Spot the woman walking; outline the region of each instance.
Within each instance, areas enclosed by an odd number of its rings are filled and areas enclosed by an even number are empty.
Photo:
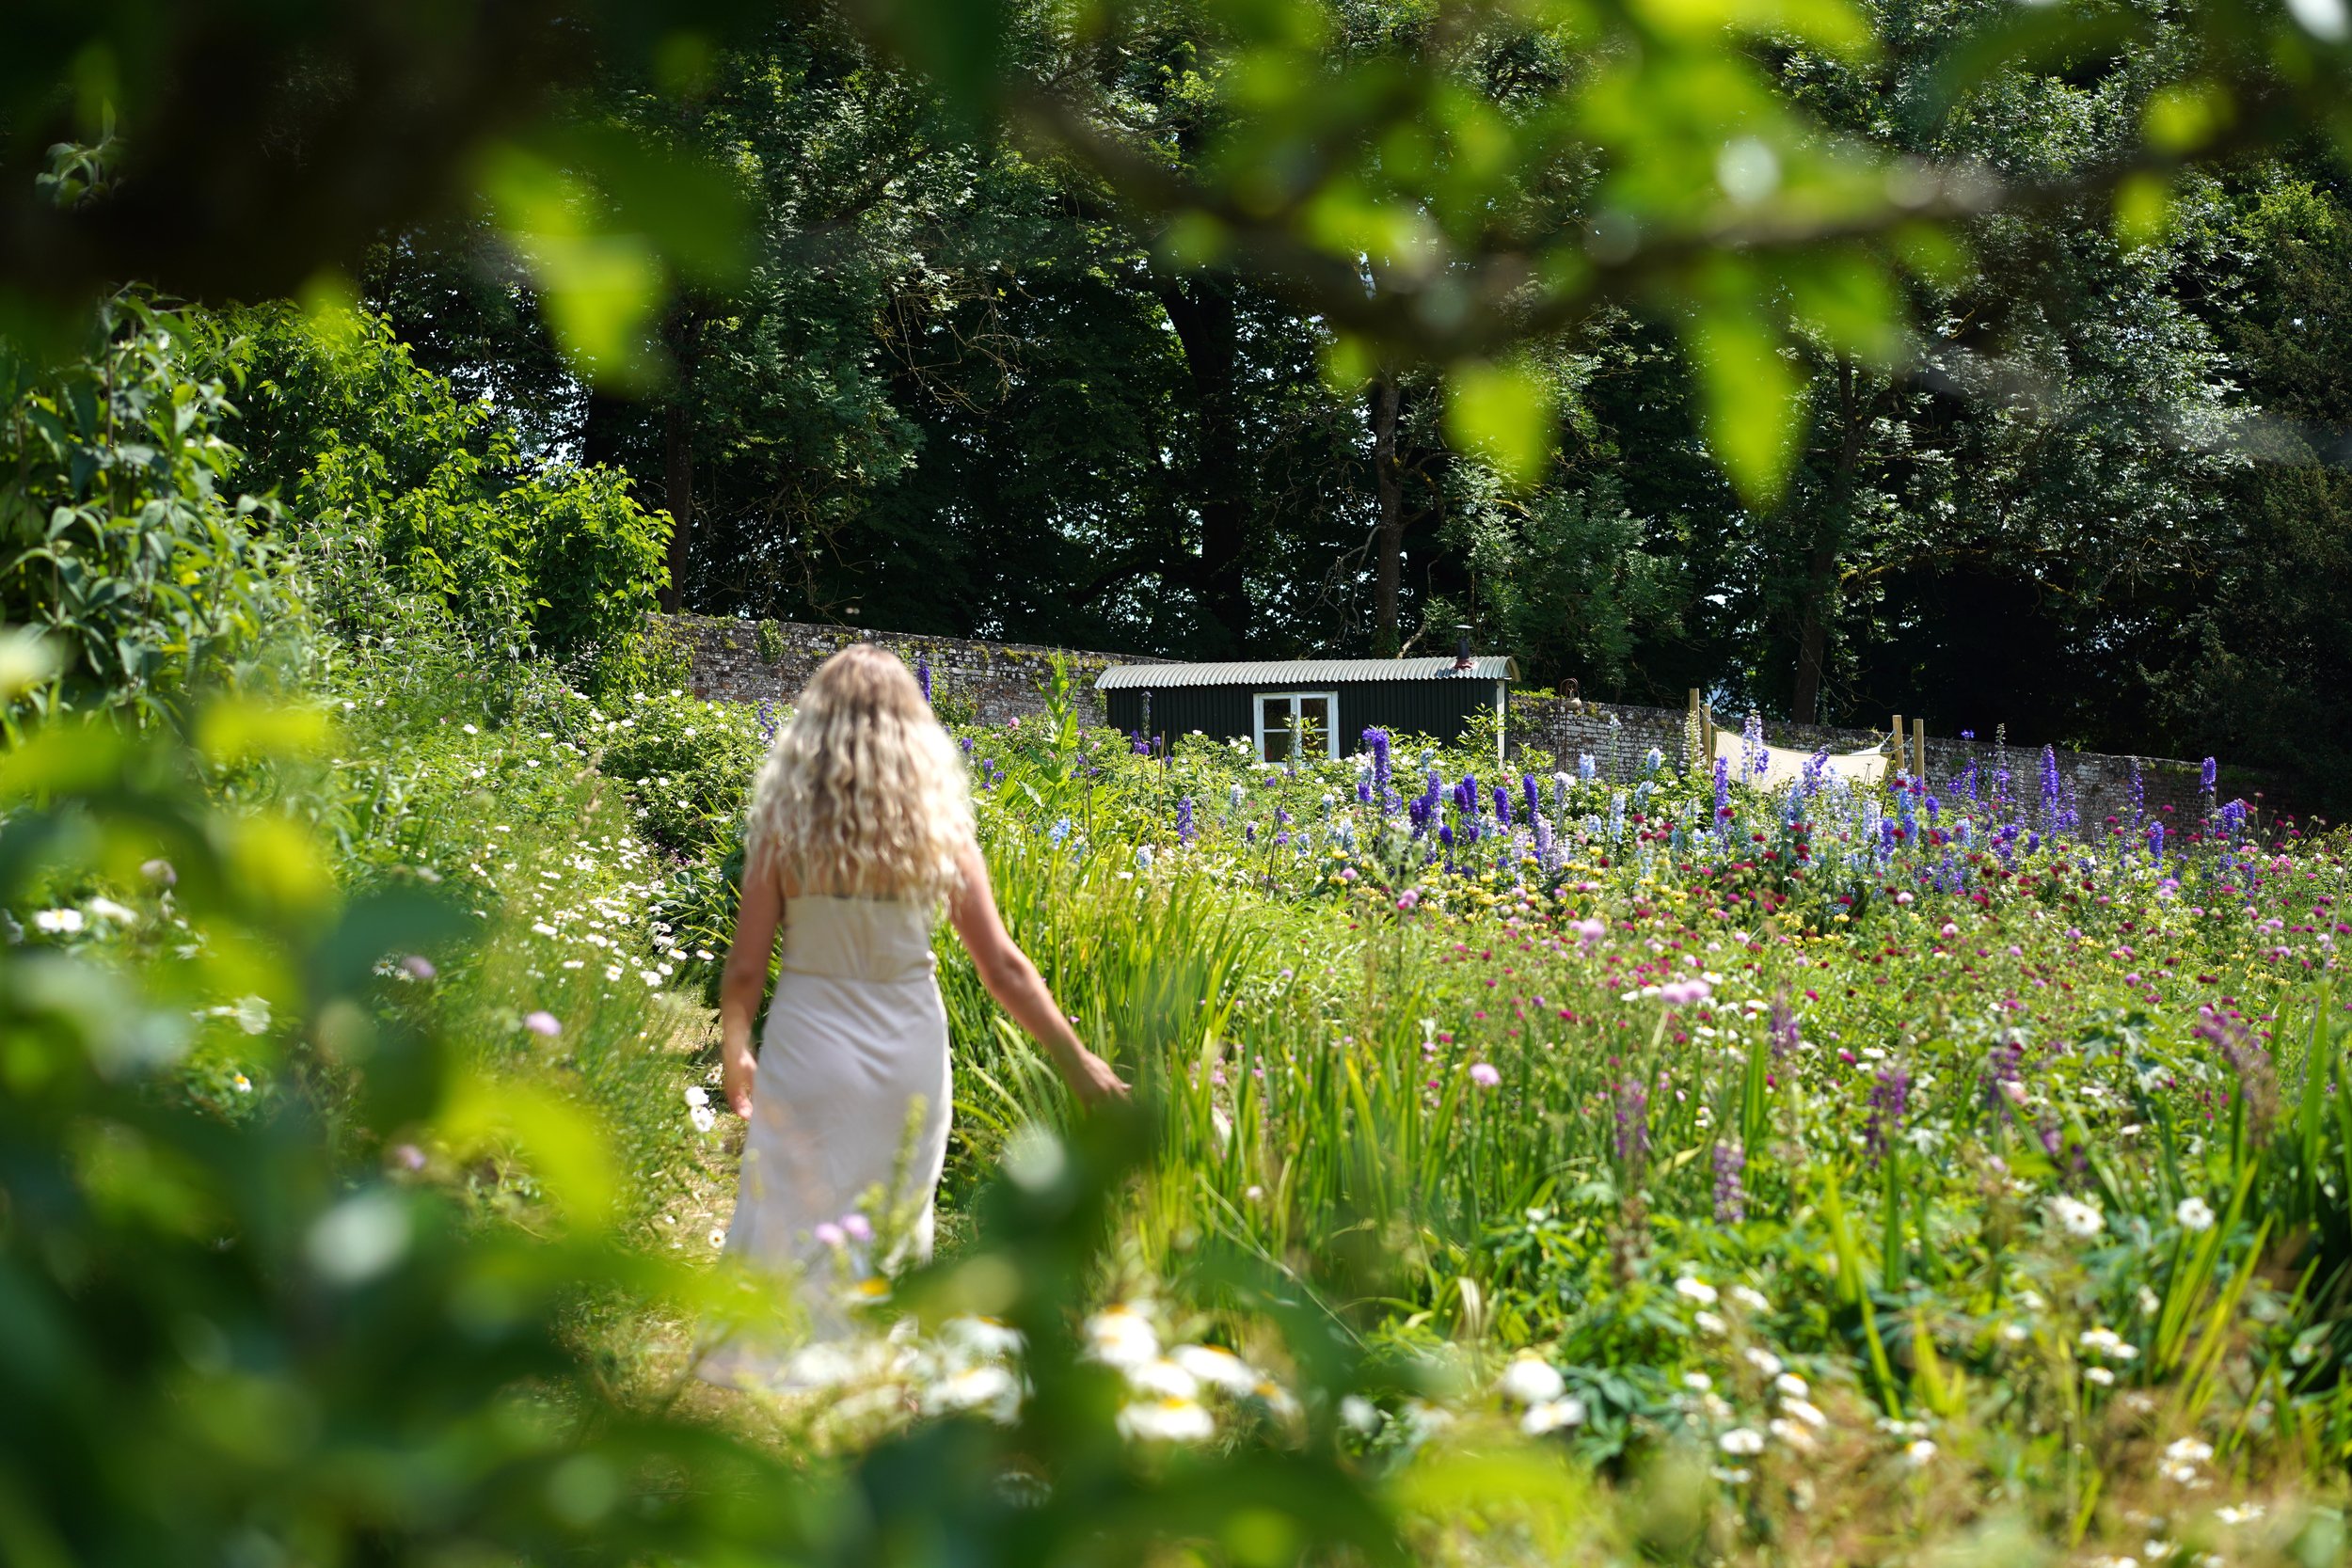
[[[946,1021],[930,937],[942,905],[990,993],[1043,1046],[1082,1102],[1126,1095],[1126,1085],[1078,1039],[1031,962],[1004,928],[976,841],[964,771],[954,747],[901,661],[871,644],[856,644],[827,659],[809,683],[755,781],[738,927],[723,976],[720,1011],[724,1101],[750,1123],[726,1251],[768,1272],[795,1272],[815,1338],[846,1338],[851,1327],[828,1286],[843,1225],[878,1187],[892,1207],[922,1207],[902,1249],[919,1262],[931,1251],[933,1196],[944,1166],[952,1099]],[[725,1382],[771,1381],[739,1344],[706,1357],[705,1375]],[[751,1030],[780,930],[782,965],[755,1058]]]

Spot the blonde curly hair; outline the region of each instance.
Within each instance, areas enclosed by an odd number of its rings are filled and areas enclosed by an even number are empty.
[[[749,816],[747,863],[755,872],[778,876],[803,894],[936,900],[952,895],[960,884],[959,854],[974,833],[972,807],[962,761],[903,662],[884,649],[858,642],[827,658],[808,683],[755,779]]]

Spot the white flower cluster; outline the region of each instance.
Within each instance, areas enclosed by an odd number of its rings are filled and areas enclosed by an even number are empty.
[[[1088,1356],[1122,1373],[1133,1397],[1118,1414],[1119,1430],[1131,1440],[1180,1443],[1202,1443],[1216,1435],[1218,1402],[1233,1410],[1253,1409],[1287,1425],[1297,1418],[1301,1409],[1292,1393],[1227,1349],[1186,1343],[1163,1352],[1163,1339],[1145,1307],[1118,1303],[1091,1316],[1085,1324]]]

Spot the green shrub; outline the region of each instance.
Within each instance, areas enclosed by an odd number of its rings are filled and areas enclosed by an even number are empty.
[[[222,436],[232,412],[223,383],[199,373],[213,329],[201,314],[166,309],[140,293],[126,291],[98,312],[87,354],[62,366],[41,367],[0,342],[0,399],[4,399],[8,479],[0,486],[0,623],[40,627],[49,636],[57,673],[30,694],[35,707],[120,705],[150,715],[201,680],[245,683],[258,674],[272,641],[300,623],[300,611],[281,582],[270,504],[230,491],[240,455]]]
[[[644,630],[666,575],[667,517],[638,503],[626,475],[608,467],[538,460],[525,451],[513,427],[487,403],[466,403],[446,380],[420,369],[382,319],[363,312],[322,327],[283,304],[233,314],[220,356],[249,380],[239,434],[249,451],[238,477],[282,499],[321,611],[346,636],[388,633],[437,605],[491,658],[547,655],[583,689],[614,692],[652,673]]]

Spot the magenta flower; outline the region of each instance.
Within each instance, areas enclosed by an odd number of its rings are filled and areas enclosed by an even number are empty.
[[[1410,910],[1418,904],[1420,898],[1419,890],[1407,888],[1397,898],[1397,908],[1401,911]]]
[[[546,1037],[553,1037],[561,1034],[562,1024],[552,1014],[545,1010],[537,1010],[526,1015],[522,1022],[527,1030]]]

